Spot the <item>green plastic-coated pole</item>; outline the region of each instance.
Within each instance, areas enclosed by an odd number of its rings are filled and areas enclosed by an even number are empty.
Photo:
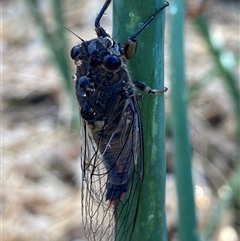
[[[165,174],[166,170],[165,157],[165,132],[164,109],[164,95],[158,96],[153,96],[144,94],[141,103],[141,113],[143,124],[144,146],[144,175],[138,215],[133,235],[132,240],[157,241],[167,241],[167,236],[165,210]],[[164,88],[163,78],[164,74],[164,54],[163,50],[164,44],[164,26],[165,10],[163,10],[143,32],[139,35],[138,40],[137,52],[135,56],[129,60],[129,65],[130,73],[133,79],[147,83],[150,87],[160,89]],[[113,3],[113,38],[119,42],[125,43],[126,39],[152,14],[165,3],[163,0],[154,0],[144,1],[134,0],[130,1],[126,0],[115,0]],[[119,240],[117,235],[116,240]]]

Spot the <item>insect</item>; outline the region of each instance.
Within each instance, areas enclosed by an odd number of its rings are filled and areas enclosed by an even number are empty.
[[[106,0],[95,20],[95,30],[98,37],[91,40],[86,41],[78,37],[82,42],[72,48],[70,54],[76,65],[76,74],[74,75],[76,95],[80,108],[81,121],[82,125],[81,132],[81,167],[83,174],[82,201],[82,215],[85,232],[87,240],[94,241],[108,241],[115,240],[115,236],[118,235],[118,240],[127,241],[131,240],[138,209],[139,198],[143,176],[143,150],[142,127],[138,104],[139,96],[137,89],[152,94],[159,94],[163,93],[168,89],[160,90],[155,90],[138,81],[132,81],[128,71],[127,62],[136,52],[137,37],[148,25],[162,9],[169,5],[167,2],[145,21],[127,40],[125,44],[119,44],[101,27],[100,21],[106,10],[111,2],[111,0]]]

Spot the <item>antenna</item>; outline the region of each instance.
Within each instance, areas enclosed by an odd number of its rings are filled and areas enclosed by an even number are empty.
[[[76,34],[71,30],[69,28],[65,27],[65,29],[66,29],[78,38],[83,42],[85,42],[81,37]]]

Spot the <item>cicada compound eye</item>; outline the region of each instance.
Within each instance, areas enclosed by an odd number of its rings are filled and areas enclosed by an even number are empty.
[[[80,52],[80,46],[76,45],[78,46],[75,46],[71,49],[70,54],[70,55],[73,60],[77,60],[79,58]]]
[[[113,71],[119,69],[121,65],[121,61],[119,57],[115,55],[106,55],[103,59],[103,65],[108,69]]]

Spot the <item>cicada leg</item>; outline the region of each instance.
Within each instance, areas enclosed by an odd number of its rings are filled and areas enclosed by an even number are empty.
[[[106,0],[103,6],[100,11],[95,20],[95,30],[97,34],[98,37],[110,37],[109,34],[107,34],[105,30],[101,27],[100,22],[101,19],[104,14],[104,13],[107,9],[111,2],[111,0]]]
[[[153,20],[162,10],[168,6],[169,6],[169,4],[166,0],[165,3],[163,6],[156,10],[157,11],[153,14],[139,27],[126,41],[124,49],[125,56],[128,60],[129,59],[134,56],[135,53],[137,48],[137,36],[150,24]],[[163,92],[165,92],[164,90]]]
[[[140,90],[148,93],[149,94],[157,95],[162,94],[168,90],[167,86],[166,88],[165,86],[163,90],[155,89],[153,89],[144,83],[143,83],[139,81],[134,81],[133,83],[136,88]]]

